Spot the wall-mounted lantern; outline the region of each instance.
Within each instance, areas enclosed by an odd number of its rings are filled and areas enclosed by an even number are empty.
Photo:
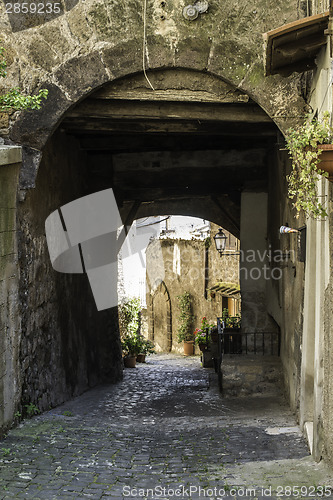
[[[226,242],[228,238],[226,234],[223,232],[222,228],[219,228],[218,233],[215,234],[214,238],[216,250],[219,252],[220,256],[237,256],[241,255],[241,251],[231,251],[233,250],[227,251],[225,250],[226,246]]]
[[[298,255],[298,259],[301,263],[306,261],[306,226],[303,226],[297,229],[291,228],[289,227],[287,222],[286,221],[285,225],[280,227],[280,234],[289,233],[297,233],[297,243]]]
[[[222,228],[219,228],[218,233],[215,234],[214,238],[216,249],[219,253],[221,257],[224,251],[225,250],[227,237],[223,231]]]

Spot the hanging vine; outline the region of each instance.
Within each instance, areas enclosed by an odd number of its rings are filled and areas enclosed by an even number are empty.
[[[179,322],[179,325],[177,333],[178,337],[178,342],[190,341],[194,340],[193,330],[192,325],[193,325],[194,317],[192,314],[192,297],[189,292],[185,291],[182,295],[177,296],[178,302],[178,307],[180,311],[180,314],[178,318]]]

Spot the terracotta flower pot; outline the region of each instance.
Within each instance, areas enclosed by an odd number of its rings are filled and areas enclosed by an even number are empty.
[[[193,355],[194,351],[194,341],[185,341],[184,344],[184,354],[185,356],[189,356]]]
[[[144,363],[145,361],[145,359],[146,355],[144,354],[138,354],[136,358],[136,361],[139,363]]]
[[[127,368],[134,368],[136,365],[136,356],[126,356],[122,359],[124,359],[124,366]]]
[[[329,174],[328,180],[333,181],[333,144],[321,144],[323,145],[318,145],[318,149],[319,149],[323,150],[319,157],[320,161],[317,166],[317,168],[323,170]]]

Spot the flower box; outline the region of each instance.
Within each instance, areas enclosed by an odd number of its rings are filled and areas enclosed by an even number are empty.
[[[322,152],[319,157],[320,162],[318,163],[317,168],[323,170],[329,174],[328,180],[332,182],[333,180],[333,144],[320,144],[322,145],[318,145],[318,149],[322,150]]]

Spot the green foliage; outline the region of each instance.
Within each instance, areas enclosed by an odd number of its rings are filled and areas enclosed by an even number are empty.
[[[27,96],[22,94],[18,88],[12,88],[9,92],[3,95],[0,95],[0,112],[15,110],[40,109],[41,105],[41,100],[47,97],[48,93],[48,89],[43,89],[39,90],[38,94],[33,96]]]
[[[30,403],[23,406],[27,409],[26,410],[27,416],[30,418],[35,415],[40,414],[41,412],[37,406],[32,403]]]
[[[124,337],[121,343],[122,345],[123,352],[125,356],[137,356],[141,351],[142,343],[142,339],[139,335],[135,334],[133,335],[128,335]]]
[[[140,324],[140,311],[141,313],[140,298],[132,298],[127,300],[120,304],[118,310],[119,320],[119,324],[121,339],[128,335],[132,336],[138,333],[139,328]]]
[[[222,319],[226,328],[240,328],[241,326],[241,318],[240,314],[238,314],[235,316],[229,316],[229,310],[226,308],[224,308],[222,314]]]
[[[122,348],[123,352],[125,356],[136,356],[139,354],[150,354],[154,352],[154,344],[150,341],[143,338],[140,334],[141,312],[140,298],[131,298],[121,303],[118,308],[119,324]]]
[[[180,311],[180,314],[178,318],[179,322],[178,333],[178,342],[180,343],[186,341],[194,341],[194,334],[192,330],[192,326],[194,318],[192,314],[192,298],[189,292],[185,291],[182,295],[177,296],[178,302],[178,307]]]
[[[293,205],[297,212],[297,218],[301,210],[304,210],[307,215],[313,218],[322,218],[328,215],[318,196],[317,187],[317,183],[321,175],[327,177],[327,173],[318,168],[320,161],[321,150],[316,147],[320,144],[330,144],[332,135],[332,129],[330,125],[330,114],[326,111],[321,122],[316,119],[308,120],[300,127],[296,129],[290,128],[287,132],[287,147],[292,163],[292,173],[287,177],[288,183],[288,197],[293,200]]]
[[[4,51],[5,52],[4,48],[0,46],[0,77],[4,77],[3,78],[7,75],[6,69],[7,65],[4,55]]]
[[[71,417],[73,416],[73,413],[71,411],[67,410],[66,409],[63,413],[64,416]]]
[[[139,354],[151,354],[155,353],[154,347],[155,347],[153,342],[149,340],[145,339],[140,335],[136,333],[136,334],[132,335],[132,334],[125,336],[122,341],[122,346],[123,352],[125,356],[136,356]]]
[[[196,345],[200,345],[200,344],[204,345],[209,346],[211,341],[211,330],[215,325],[208,322],[206,317],[203,317],[202,319],[200,328],[196,328],[194,332],[195,342]]]
[[[40,89],[37,95],[30,96],[30,95],[23,95],[17,87],[11,89],[6,93],[0,96],[0,112],[4,112],[35,109],[40,109],[42,103],[42,99],[46,99],[48,95],[48,89]],[[5,49],[0,45],[0,78],[5,78],[7,74],[6,69],[7,65],[5,57]]]
[[[145,339],[142,338],[141,343],[140,354],[146,354],[144,355],[150,354],[154,354],[155,352],[155,347],[153,342],[149,340]]]

